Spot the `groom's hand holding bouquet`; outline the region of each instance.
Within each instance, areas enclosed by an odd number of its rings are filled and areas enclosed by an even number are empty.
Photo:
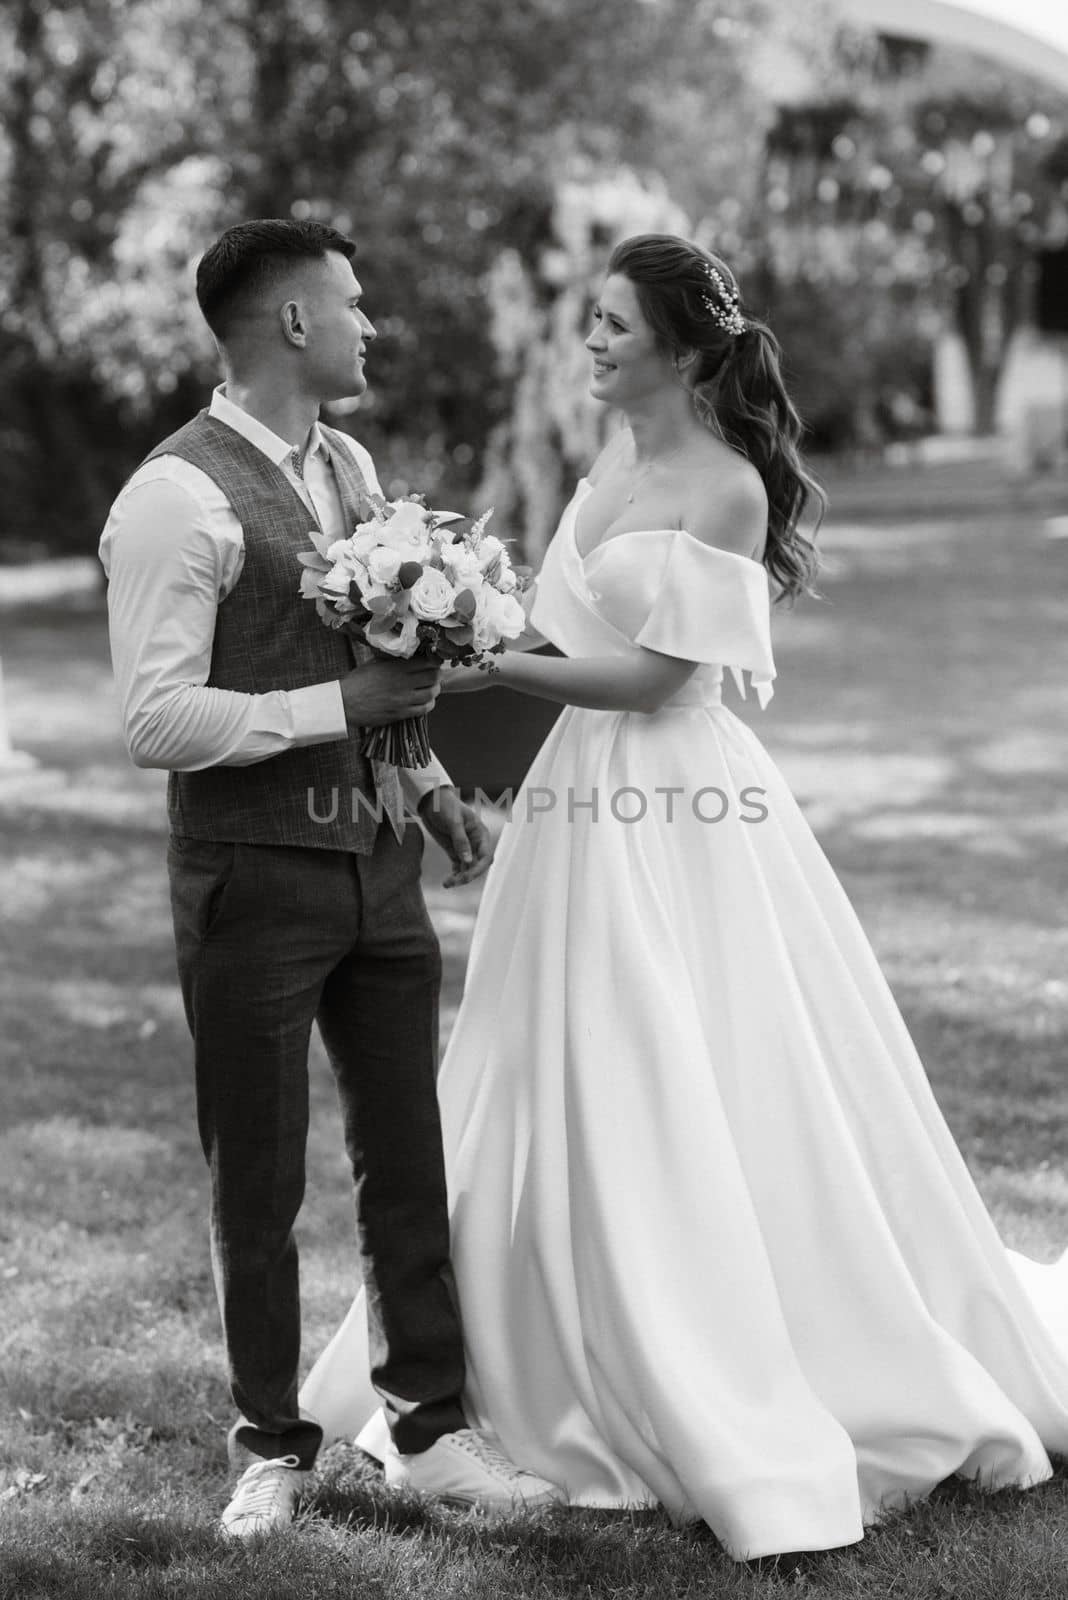
[[[454,513],[433,511],[419,495],[391,502],[369,495],[360,508],[361,519],[350,537],[328,544],[318,529],[308,530],[315,550],[302,553],[301,594],[314,601],[325,624],[352,634],[384,659],[423,663],[423,672],[412,670],[413,703],[434,684],[440,665],[474,665],[492,671],[491,657],[524,631],[526,617],[517,597],[524,585],[525,571],[513,567],[504,543],[485,532],[492,511],[469,523]],[[425,713],[373,728],[363,747],[369,757],[408,767],[426,766],[431,758]],[[359,671],[362,678],[376,669],[373,661]]]

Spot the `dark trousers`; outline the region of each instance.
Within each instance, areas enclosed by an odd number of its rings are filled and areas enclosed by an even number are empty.
[[[231,1436],[231,1458],[298,1456],[302,1468],[312,1465],[322,1438],[318,1426],[298,1414],[300,1323],[297,1249],[292,1230],[303,1198],[308,1117],[308,1047],[316,1019],[335,1075],[356,1191],[357,1236],[367,1299],[373,1383],[383,1400],[398,1450],[418,1453],[445,1432],[462,1427],[463,1347],[452,1272],[440,1123],[435,1089],[440,953],[420,889],[422,831],[410,821],[400,845],[384,823],[371,855],[300,847],[219,843],[172,837],[168,859],[179,971],[194,1046],[199,1131],[211,1174],[211,1242],[233,1397],[242,1418]]]

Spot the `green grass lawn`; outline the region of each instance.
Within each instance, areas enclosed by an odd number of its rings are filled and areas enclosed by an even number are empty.
[[[230,1413],[206,1244],[206,1183],[195,1135],[189,1047],[175,982],[165,883],[162,778],[129,767],[117,731],[101,611],[89,609],[0,615],[0,642],[13,737],[43,762],[35,777],[0,784],[0,1578],[0,1600],[37,1596],[415,1597],[700,1596],[958,1597],[962,1600],[1031,1600],[1068,1593],[1068,1474],[1033,1492],[986,1498],[957,1484],[874,1532],[856,1549],[735,1567],[706,1530],[675,1531],[661,1516],[564,1512],[495,1521],[388,1497],[350,1450],[328,1452],[315,1499],[294,1537],[256,1549],[226,1549],[213,1531],[226,1488],[224,1436]],[[942,468],[926,514],[920,485],[894,509],[853,481],[826,533],[825,599],[777,620],[778,691],[767,713],[740,706],[786,772],[865,922],[970,1165],[1008,1243],[1048,1260],[1068,1242],[1068,924],[1068,540],[1047,537],[1048,497],[968,494],[962,468],[960,516]],[[309,1192],[301,1225],[307,1359],[315,1357],[356,1287],[349,1189],[328,1069],[316,1050]],[[479,890],[442,891],[443,859],[428,849],[427,892],[447,957],[446,1026],[453,1016]]]

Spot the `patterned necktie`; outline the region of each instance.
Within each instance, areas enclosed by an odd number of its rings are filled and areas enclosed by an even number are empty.
[[[381,812],[385,815],[398,842],[402,842],[405,824],[403,798],[400,786],[398,770],[393,764],[372,758],[368,758],[376,793],[376,800]],[[375,659],[375,652],[360,641],[349,639],[356,666],[363,665]],[[344,499],[331,454],[324,443],[320,447],[323,461],[334,479],[340,505],[344,508]],[[295,476],[304,483],[304,461],[299,447],[293,447],[290,458]]]

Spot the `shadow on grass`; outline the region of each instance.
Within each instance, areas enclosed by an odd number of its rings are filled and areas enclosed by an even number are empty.
[[[664,1578],[664,1560],[669,1551],[672,1562],[696,1559],[734,1570],[708,1525],[700,1522],[678,1530],[661,1509],[542,1508],[525,1512],[490,1512],[452,1508],[385,1487],[380,1469],[355,1447],[341,1445],[326,1452],[311,1508],[313,1514],[350,1532],[384,1536],[420,1547],[431,1541],[475,1571],[490,1556],[504,1557],[531,1592],[536,1581],[551,1584],[553,1594],[627,1593]]]
[[[477,1600],[583,1594],[639,1600],[795,1595],[801,1586],[844,1599],[1063,1600],[1068,1478],[1025,1494],[987,1495],[953,1484],[846,1551],[786,1556],[741,1567],[726,1560],[708,1529],[675,1530],[660,1513],[570,1513],[494,1521],[389,1495],[350,1458],[328,1459],[311,1508],[290,1541],[233,1551],[218,1541],[213,1522],[225,1492],[222,1442],[229,1411],[205,1233],[205,1181],[195,1132],[188,1038],[178,1002],[165,879],[162,777],[130,769],[119,736],[102,615],[50,612],[3,623],[8,705],[16,739],[60,771],[41,796],[0,802],[0,976],[4,1199],[0,1239],[5,1275],[5,1463],[47,1475],[46,1488],[0,1507],[0,1600],[166,1597]],[[777,621],[778,693],[766,716],[737,707],[784,768],[871,936],[951,1124],[1009,1241],[1036,1254],[1068,1233],[1062,1133],[1068,1117],[1068,932],[1064,924],[1068,855],[1065,585],[1068,544],[1054,550],[1028,519],[994,516],[869,528],[828,527],[827,603]],[[354,1269],[350,1196],[330,1088],[315,1107],[311,1148],[317,1183],[304,1212],[307,1313],[332,1332],[340,1275]],[[477,889],[432,897],[446,958],[445,1016],[459,994]],[[86,1474],[94,1475],[84,1504],[68,1503]]]
[[[1068,1507],[1065,1472],[1041,1488],[990,1495],[959,1481],[941,1486],[928,1501],[888,1517],[858,1544],[834,1551],[789,1553],[745,1563],[731,1562],[704,1524],[676,1530],[662,1513],[552,1512],[495,1517],[431,1506],[366,1485],[362,1467],[334,1451],[324,1463],[325,1481],[291,1533],[235,1547],[220,1540],[213,1524],[184,1498],[158,1496],[150,1511],[113,1499],[104,1507],[23,1508],[0,1544],[0,1595],[9,1600],[61,1595],[67,1600],[104,1600],[125,1595],[226,1597],[237,1600],[292,1600],[293,1595],[374,1596],[378,1600],[540,1600],[581,1594],[624,1600],[708,1599],[731,1596],[779,1600],[803,1587],[842,1600],[884,1600],[891,1592],[911,1600],[1053,1600],[1063,1594],[1063,1566],[1058,1546]]]

